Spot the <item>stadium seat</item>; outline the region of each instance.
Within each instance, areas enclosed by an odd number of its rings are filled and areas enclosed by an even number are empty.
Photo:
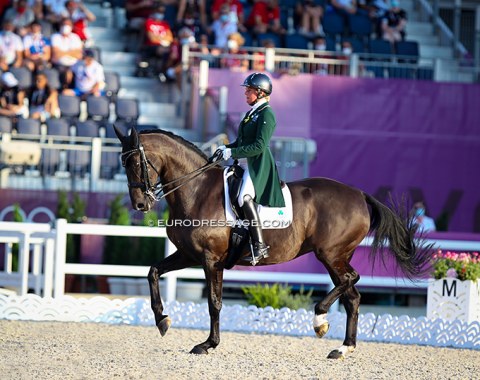
[[[99,135],[99,127],[97,123],[95,121],[91,120],[88,120],[84,121],[78,121],[75,123],[76,131],[76,136],[79,137],[98,137]]]
[[[289,35],[286,35],[285,40],[285,46],[286,48],[295,49],[308,49],[308,47],[309,39],[303,35],[297,33]]]
[[[241,34],[245,41],[244,44],[245,47],[249,47],[253,46],[253,38],[250,32],[246,31],[242,32],[241,33]]]
[[[418,63],[419,54],[419,46],[418,42],[414,41],[398,41],[395,45],[395,51],[397,55],[402,56],[399,60],[399,62]],[[406,57],[412,57],[410,59]]]
[[[257,35],[257,40],[258,46],[262,47],[264,42],[264,41],[269,40],[273,41],[275,45],[275,47],[277,47],[281,48],[282,46],[282,42],[280,37],[278,34],[272,33],[266,32],[268,33],[262,33]]]
[[[69,136],[70,132],[70,124],[66,119],[60,118],[51,118],[46,121],[47,129],[47,135],[56,136]]]
[[[370,41],[369,42],[369,49],[368,49],[371,54],[373,54],[382,55],[386,57],[380,57],[374,59],[386,60],[384,59],[388,59],[387,60],[391,59],[385,56],[390,56],[392,53],[392,47],[389,41],[388,41],[381,39],[375,39]]]
[[[90,96],[86,99],[87,109],[87,119],[93,120],[97,122],[101,125],[107,122],[110,115],[110,103],[109,99],[105,96],[95,97],[97,96]]]
[[[349,17],[349,23],[350,33],[355,36],[367,41],[369,40],[372,32],[372,24],[371,19],[367,15],[359,14],[350,14]]]
[[[326,12],[322,22],[323,29],[326,35],[335,37],[335,36],[343,34],[345,30],[344,19],[343,17],[334,12]]]
[[[365,51],[365,46],[362,40],[354,37],[349,37],[351,38],[346,38],[341,41],[348,41],[351,43],[352,47],[354,53],[364,53]]]
[[[17,122],[16,127],[18,134],[31,135],[35,135],[40,136],[41,132],[41,123],[39,119],[33,119],[29,118],[27,119],[23,118],[19,118]]]
[[[126,136],[129,135],[130,128],[129,124],[121,120],[117,120],[114,124],[122,133],[122,134]],[[117,139],[117,137],[114,130],[113,125],[107,125],[105,129],[105,137]]]
[[[101,170],[100,177],[110,179],[118,172],[120,164],[120,154],[116,152],[102,152],[101,159]]]
[[[121,120],[127,122],[130,126],[135,125],[139,116],[139,107],[137,99],[125,98],[118,98],[115,103],[115,107],[116,117],[117,120]]]
[[[15,77],[19,82],[18,86],[20,90],[27,90],[31,88],[33,82],[32,78],[32,74],[30,70],[29,70],[25,67],[11,67],[9,70]]]
[[[49,86],[53,89],[58,90],[62,87],[60,79],[60,75],[57,69],[55,68],[47,68],[40,71],[47,76]]]
[[[119,74],[117,72],[107,71],[104,73],[105,77],[105,84],[106,82],[105,91],[106,95],[109,99],[111,101],[115,101],[118,95],[118,93],[121,87],[120,78]]]
[[[11,133],[12,131],[12,129],[13,123],[11,118],[4,116],[0,116],[0,133]]]
[[[79,97],[60,94],[58,97],[58,101],[61,114],[62,118],[68,118],[69,122],[74,123],[78,118],[80,114],[80,106],[81,100]]]
[[[102,63],[101,50],[99,47],[89,47],[88,50],[92,51],[94,54],[94,58],[97,62]]]

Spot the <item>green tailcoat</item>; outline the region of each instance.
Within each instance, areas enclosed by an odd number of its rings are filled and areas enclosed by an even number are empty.
[[[240,124],[237,140],[226,146],[231,149],[233,159],[247,158],[248,167],[255,190],[256,196],[254,200],[259,204],[272,207],[284,207],[285,203],[281,189],[280,181],[273,156],[269,148],[269,143],[276,126],[275,116],[268,103],[264,103],[260,107],[254,111],[247,114]]]

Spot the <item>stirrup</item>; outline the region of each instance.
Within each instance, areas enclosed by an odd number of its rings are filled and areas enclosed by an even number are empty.
[[[247,262],[250,262],[251,265],[254,266],[261,260],[269,257],[268,252],[269,246],[263,243],[255,242],[254,244],[250,243],[251,252],[251,256],[243,259]]]

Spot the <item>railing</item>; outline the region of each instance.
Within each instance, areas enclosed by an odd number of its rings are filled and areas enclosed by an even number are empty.
[[[36,293],[51,296],[60,297],[65,293],[65,274],[146,277],[150,268],[146,266],[136,266],[66,263],[66,242],[68,234],[112,236],[134,236],[166,238],[166,228],[160,228],[67,223],[65,219],[58,219],[54,230],[47,224],[0,222],[0,242],[8,245],[14,242],[20,243],[19,258],[19,272],[12,272],[11,259],[11,250],[6,252],[4,272],[0,272],[0,286],[15,286],[19,288],[19,293],[23,296],[31,286]],[[261,282],[279,282],[293,284],[310,284],[332,286],[330,277],[326,274],[282,272],[271,272],[263,268],[262,270],[250,271],[235,270],[225,271],[224,276],[225,281]],[[166,300],[171,301],[176,299],[176,282],[178,278],[189,279],[204,279],[203,269],[189,268],[165,274]],[[408,288],[412,286],[401,278],[372,276],[363,276],[357,285],[362,286]],[[480,241],[444,240],[428,239],[426,243],[433,243],[443,249],[471,251],[480,251]],[[172,254],[176,248],[169,241],[165,249],[165,256]],[[370,246],[372,239],[365,237],[360,246]],[[415,287],[426,288],[427,280],[420,280]],[[30,251],[33,251],[33,261],[30,266]]]

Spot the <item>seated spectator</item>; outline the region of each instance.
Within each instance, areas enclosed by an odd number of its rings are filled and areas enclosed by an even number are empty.
[[[13,118],[17,118],[25,114],[25,110],[24,101],[25,95],[24,91],[20,90],[18,86],[19,82],[11,72],[4,72],[0,78],[0,116],[5,116]]]
[[[277,0],[259,0],[254,5],[246,24],[246,26],[256,34],[260,34],[268,32],[279,34],[285,33],[285,30],[282,26],[280,20],[280,9]]]
[[[315,58],[320,58],[320,59],[324,58],[329,59],[334,58],[328,54],[322,54],[327,52],[326,38],[320,36],[313,39],[313,48],[315,51]],[[319,63],[317,64],[312,64],[311,69],[311,73],[318,75],[329,75],[329,65],[326,63]]]
[[[77,34],[84,43],[91,38],[90,34],[87,28],[88,26],[88,22],[93,22],[96,20],[96,16],[90,11],[87,8],[83,2],[74,0],[68,0],[65,5],[66,5],[66,11],[65,17],[70,18],[73,23],[73,33]]]
[[[244,45],[245,40],[240,33],[234,33],[228,36],[227,47],[227,53],[238,56],[236,57],[226,57],[222,58],[220,64],[222,68],[228,68],[232,71],[236,71],[243,72],[247,71],[249,67],[249,61],[245,58],[239,58],[238,55],[245,55],[245,52],[239,49]]]
[[[185,24],[177,28],[178,31],[184,26],[192,25],[195,23],[199,23],[203,29],[206,29],[208,25],[207,18],[206,9],[206,5],[205,0],[179,0],[178,5],[178,9],[176,19],[177,25]]]
[[[51,40],[42,35],[42,26],[39,21],[34,21],[31,25],[31,32],[26,35],[23,39],[24,50],[25,66],[29,68],[32,71],[37,71],[49,66],[51,57]]]
[[[66,0],[44,0],[44,19],[48,21],[53,24],[56,29],[65,17],[67,11],[65,6]]]
[[[154,9],[154,0],[126,0],[125,6],[126,12],[127,24],[130,29],[139,31],[143,31],[145,22],[150,15]]]
[[[405,37],[405,29],[407,22],[407,16],[405,11],[400,8],[397,0],[392,0],[391,2],[392,8],[387,11],[380,21],[380,26],[382,38],[394,44],[395,42],[403,40]]]
[[[323,29],[321,24],[321,20],[324,14],[324,10],[322,6],[318,4],[313,0],[304,0],[297,3],[295,11],[300,25],[299,29],[299,33],[307,36],[316,35],[324,35]]]
[[[12,22],[16,31],[20,34],[22,30],[26,32],[26,28],[34,21],[35,17],[34,11],[30,8],[26,0],[19,0],[13,3],[13,6],[6,11],[4,16],[4,20],[8,20]]]
[[[213,21],[217,20],[221,17],[222,13],[221,7],[225,4],[228,8],[228,12],[232,21],[237,24],[237,30],[243,32],[247,30],[245,26],[244,13],[242,2],[238,0],[214,0],[211,10],[212,19]]]
[[[52,35],[51,41],[52,49],[52,62],[58,69],[62,75],[79,60],[82,58],[83,43],[78,35],[73,33],[73,23],[71,19],[66,18],[62,20],[59,32]]]
[[[39,119],[43,122],[51,117],[55,117],[59,115],[58,94],[56,90],[50,88],[47,76],[42,73],[35,74],[35,82],[28,94],[29,106],[29,117],[35,119]]]
[[[355,14],[357,11],[357,1],[355,0],[330,0],[330,3],[334,11],[343,16],[347,16],[350,14]]]
[[[218,19],[213,22],[210,29],[210,33],[214,33],[215,38],[214,45],[219,48],[226,48],[227,44],[228,36],[238,31],[237,24],[230,16],[230,9],[228,4],[223,4],[220,9],[220,15]]]
[[[14,24],[9,20],[4,20],[3,25],[2,31],[0,34],[0,69],[3,71],[8,71],[10,67],[21,67],[23,63],[23,44],[20,36],[14,33]]]
[[[104,95],[105,81],[104,71],[103,67],[99,62],[95,60],[95,53],[91,50],[88,49],[84,51],[83,58],[73,65],[69,71],[67,77],[67,84],[71,85],[73,79],[74,85],[73,89],[69,88],[64,90],[62,94],[73,96],[77,96],[85,99],[89,96],[100,96]]]
[[[430,217],[426,215],[425,206],[423,202],[416,202],[412,209],[412,223],[415,225],[418,232],[429,232],[436,231],[436,226],[434,220]]]
[[[170,53],[170,49],[174,38],[173,35],[170,24],[165,19],[165,6],[159,5],[155,10],[147,19],[144,25],[144,42],[141,54],[141,64],[147,64],[149,70],[148,74],[156,74],[164,72],[166,69],[166,64]]]
[[[207,33],[207,30],[202,23],[199,18],[196,18],[189,8],[184,12],[184,18],[180,19],[181,20],[177,19],[175,30],[177,35],[180,30],[186,27],[192,30],[195,36],[195,38],[198,42],[200,40],[201,36]]]

